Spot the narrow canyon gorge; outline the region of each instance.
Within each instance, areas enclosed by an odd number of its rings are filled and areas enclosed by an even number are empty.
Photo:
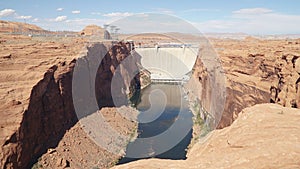
[[[104,116],[106,120],[116,131],[131,138],[136,137],[137,124],[136,119],[138,114],[137,110],[122,102],[114,102],[114,98],[124,98],[150,83],[146,72],[137,73],[140,68],[140,58],[133,58],[129,59],[132,48],[131,44],[124,42],[90,42],[86,38],[78,37],[45,40],[38,38],[17,35],[11,36],[1,34],[0,41],[0,83],[0,103],[1,117],[0,122],[1,128],[0,139],[0,168],[94,168],[197,168],[246,168],[250,167],[259,168],[271,168],[275,167],[298,168],[300,159],[299,135],[300,105],[300,40],[263,40],[249,37],[242,40],[209,38],[209,46],[200,46],[199,53],[191,75],[191,79],[184,85],[192,102],[199,102],[200,106],[198,110],[194,112],[194,127],[193,142],[189,148],[186,160],[145,159],[121,165],[114,166],[125,152],[126,146],[123,146],[124,152],[117,154],[108,151],[94,142],[79,121],[96,112]],[[74,101],[78,104],[89,104],[93,102],[94,97],[99,108],[89,107],[85,114],[76,114]],[[89,94],[90,98],[74,99],[73,92],[82,90]],[[79,82],[86,82],[84,87],[73,83],[77,71],[83,71],[86,76],[76,77]],[[209,125],[208,133],[200,137],[204,125],[197,121],[198,116]],[[111,88],[114,75],[120,77],[117,82],[118,86],[115,90]],[[126,112],[131,117],[125,118],[119,112]],[[120,63],[129,58],[127,66]],[[212,53],[218,55],[218,59],[210,57]],[[115,91],[113,97],[111,90]]]

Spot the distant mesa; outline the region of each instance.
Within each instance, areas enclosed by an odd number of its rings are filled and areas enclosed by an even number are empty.
[[[83,30],[78,33],[83,36],[85,35],[86,36],[99,36],[103,38],[104,39],[111,39],[111,36],[109,32],[103,28],[99,27],[101,26],[93,25],[90,25],[86,26]]]
[[[65,35],[72,36],[97,36],[97,38],[104,39],[111,39],[111,36],[109,32],[99,26],[95,25],[90,25],[86,26],[83,30],[79,32],[67,31],[54,31],[46,30],[42,28],[32,24],[24,23],[20,22],[16,22],[0,20],[0,33],[22,34],[26,34],[39,36],[43,35],[56,36],[62,36],[60,35],[67,36]]]
[[[25,32],[47,32],[47,31],[35,25],[25,23],[17,22],[6,21],[0,20],[0,33],[8,33]]]

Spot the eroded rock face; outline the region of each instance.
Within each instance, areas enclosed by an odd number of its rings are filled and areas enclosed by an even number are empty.
[[[118,106],[123,105],[128,103],[126,102],[122,102],[127,100],[127,95],[134,92],[136,89],[140,89],[141,85],[138,64],[140,65],[140,59],[134,57],[130,55],[130,50],[128,44],[120,42],[120,43],[116,44],[110,48],[101,61],[101,63],[98,69],[95,83],[96,95],[98,101],[99,107],[112,106]],[[111,95],[113,91],[113,96]],[[118,100],[119,98],[120,102]]]
[[[83,39],[75,38],[69,38],[65,39],[57,38],[55,42],[50,38],[31,38],[27,36],[2,34],[0,36],[1,45],[0,56],[0,96],[0,111],[1,115],[0,122],[0,168],[25,168],[31,161],[31,159],[41,152],[44,148],[37,147],[33,150],[27,150],[22,148],[33,148],[28,144],[32,142],[35,146],[40,145],[43,138],[36,133],[23,133],[28,131],[27,125],[35,128],[29,129],[34,132],[38,131],[42,131],[40,135],[45,137],[58,136],[63,129],[58,129],[59,126],[66,127],[69,123],[65,121],[61,124],[55,124],[48,120],[58,119],[58,123],[62,120],[56,117],[52,113],[47,117],[41,117],[40,114],[45,105],[39,108],[43,102],[50,102],[57,103],[57,107],[50,103],[52,107],[60,108],[59,112],[66,112],[59,107],[63,104],[55,100],[48,100],[55,96],[60,101],[64,101],[68,96],[62,87],[57,93],[58,85],[62,85],[67,88],[66,82],[62,78],[58,77],[58,73],[65,74],[62,70],[67,69],[72,59],[83,46]],[[27,139],[26,134],[36,137],[35,141],[33,137],[23,144],[21,140]],[[55,139],[51,138],[45,145],[55,144]],[[53,126],[55,127],[54,133],[51,131],[45,131],[43,130]],[[33,120],[31,125],[23,120]],[[65,117],[71,114],[67,113],[58,116]],[[69,105],[65,104],[65,109],[69,109]],[[40,88],[45,86],[45,90]],[[55,92],[50,94],[48,92]],[[29,159],[30,161],[23,161]],[[30,101],[36,101],[36,103]],[[49,108],[45,110],[49,111]],[[51,67],[53,65],[57,66]]]
[[[275,69],[277,74],[276,80],[273,84],[270,89],[272,96],[270,100],[272,102],[278,103],[284,106],[289,107],[300,108],[299,99],[299,95],[298,88],[300,79],[300,75],[298,71],[300,55],[288,54],[277,52],[276,54],[279,58],[275,63]],[[280,58],[281,55],[281,60]]]
[[[4,168],[26,168],[35,163],[38,157],[47,152],[49,149],[57,147],[60,141],[65,137],[64,135],[67,130],[71,130],[75,133],[80,132],[80,129],[73,130],[72,127],[76,124],[78,120],[74,108],[72,96],[72,81],[74,70],[77,60],[73,60],[70,62],[62,62],[49,68],[40,81],[32,88],[27,108],[22,113],[22,117],[20,125],[16,131],[8,139],[7,137],[1,148],[1,165]],[[127,57],[129,52],[125,44],[119,43],[109,50],[102,44],[93,44],[89,46],[86,56],[81,57],[80,59],[84,60],[89,64],[98,64],[91,62],[93,57],[95,58],[99,56],[98,54],[102,52],[109,62],[101,62],[98,74],[99,79],[96,78],[96,94],[100,95],[99,99],[103,100],[107,100],[108,95],[97,93],[99,90],[110,91],[110,87],[111,79],[104,79],[107,81],[101,81],[105,72],[110,72],[112,76],[116,72],[114,68],[126,57]],[[57,164],[59,166],[72,165],[72,161],[66,157],[62,159],[58,155]],[[124,121],[125,126],[124,127],[127,135],[129,135],[135,125],[134,121]],[[103,161],[100,166],[108,166],[119,157],[117,156],[108,154],[107,161]],[[129,77],[125,75],[122,84],[129,89],[130,85],[136,81],[131,82]],[[127,72],[127,66],[120,73]],[[13,104],[18,105],[18,101],[14,101]],[[135,66],[134,62],[130,62],[134,66]],[[98,149],[100,152],[106,151]],[[92,167],[91,164],[87,167]],[[134,80],[138,80],[138,77]]]
[[[3,147],[3,152],[7,152],[2,159],[2,165],[6,167],[20,168],[24,168],[34,162],[35,159],[43,153],[50,147],[55,147],[67,129],[76,123],[77,119],[73,109],[71,88],[72,84],[72,67],[74,66],[74,62],[72,62],[68,65],[56,65],[52,67],[44,74],[44,78],[37,83],[32,89],[28,107],[24,112],[20,128],[13,135],[10,139],[6,141]]]
[[[99,26],[95,25],[90,25],[86,26],[81,32],[79,32],[80,35],[91,36],[97,36],[97,38],[110,39],[111,39],[111,37],[108,31],[104,29]]]
[[[282,40],[267,41],[269,40],[247,39],[242,41],[236,40],[217,40],[215,39],[211,41],[216,51],[219,55],[225,72],[226,80],[226,98],[225,107],[218,128],[222,128],[230,125],[234,120],[242,109],[260,103],[277,103],[284,106],[289,107],[299,108],[299,83],[300,79],[299,70],[299,59],[300,53],[298,40],[294,40],[289,43]],[[195,79],[198,79],[201,90],[198,96],[201,101],[204,108],[209,111],[212,97],[210,93],[216,88],[211,89],[211,82],[212,72],[207,69],[199,57],[195,66],[195,70],[193,75]]]

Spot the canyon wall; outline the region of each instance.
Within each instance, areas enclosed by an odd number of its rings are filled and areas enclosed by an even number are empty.
[[[53,66],[45,73],[43,78],[33,87],[30,95],[28,108],[24,111],[22,120],[18,130],[6,141],[2,147],[3,157],[2,155],[1,161],[2,165],[7,168],[26,168],[35,159],[43,153],[50,147],[55,147],[67,129],[74,125],[77,120],[72,103],[72,95],[71,91],[72,81],[72,70],[74,65],[74,61],[69,64],[63,63]]]
[[[1,147],[1,164],[2,168],[26,168],[32,165],[42,154],[46,153],[49,149],[57,147],[60,141],[64,136],[66,132],[71,129],[82,117],[77,117],[75,113],[72,96],[72,81],[75,66],[87,66],[78,62],[84,61],[87,65],[100,64],[92,61],[98,60],[102,61],[97,69],[96,81],[91,81],[96,83],[95,94],[101,102],[99,104],[100,108],[104,106],[113,106],[110,94],[111,88],[110,89],[111,80],[122,60],[126,58],[130,52],[125,43],[114,44],[110,50],[108,45],[98,43],[87,46],[86,54],[79,58],[69,62],[65,61],[59,63],[49,68],[42,78],[37,84],[33,86],[28,102],[28,106],[21,112],[22,118],[20,122],[20,126],[16,126],[17,130],[12,134],[7,136]],[[129,90],[130,85],[139,80],[138,74],[135,79],[125,75],[121,84],[126,87],[125,91]],[[122,67],[118,73],[122,74],[133,74],[127,70],[128,67]],[[107,165],[119,157],[113,156],[103,165]],[[129,124],[126,134],[130,134],[133,126]],[[131,61],[132,67],[129,67],[130,71],[134,70],[136,65]],[[135,122],[125,121],[124,124],[134,123]],[[85,83],[91,83],[90,80]],[[70,160],[67,164],[70,165]],[[131,79],[135,80],[133,83]]]
[[[96,96],[98,103],[99,107],[108,106],[118,106],[122,105],[127,104],[127,96],[132,93],[136,90],[139,90],[141,86],[139,70],[138,65],[140,65],[140,58],[134,57],[129,53],[131,49],[128,43],[124,43],[120,42],[112,46],[111,48],[103,58],[101,62],[97,71],[97,74],[95,82]]]
[[[242,41],[236,40],[222,40],[212,39],[211,42],[214,48],[209,52],[200,49],[198,59],[194,67],[193,80],[189,86],[192,88],[196,85],[199,90],[191,90],[198,92],[196,94],[200,101],[203,108],[214,115],[218,114],[212,110],[211,105],[218,102],[215,106],[222,106],[223,102],[217,101],[219,96],[212,93],[216,90],[222,95],[221,87],[212,87],[212,84],[216,84],[223,83],[226,88],[226,99],[220,120],[216,128],[223,128],[230,125],[238,115],[241,109],[261,103],[276,103],[288,107],[299,108],[299,84],[300,80],[299,67],[300,59],[298,59],[300,55],[299,40],[295,40],[285,41],[281,40],[267,41],[252,38],[248,38]],[[217,65],[207,61],[214,54],[213,49],[218,54],[223,68],[210,68],[209,65]],[[219,77],[215,75],[222,75],[225,79],[224,81]],[[219,82],[215,79],[221,79]]]

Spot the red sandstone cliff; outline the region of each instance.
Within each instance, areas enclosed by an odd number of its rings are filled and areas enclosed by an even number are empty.
[[[226,92],[226,98],[224,110],[222,114],[221,120],[218,125],[219,129],[230,125],[234,120],[242,109],[260,103],[277,103],[284,106],[289,107],[299,108],[299,80],[300,82],[299,65],[300,61],[299,40],[289,40],[291,41],[276,40],[272,41],[253,39],[247,39],[242,41],[238,40],[212,40],[213,48],[219,56],[223,70],[219,68],[207,68],[202,59],[207,62],[205,59],[209,58],[213,51],[200,51],[201,54],[196,63],[193,76],[196,82],[193,82],[200,88],[200,92],[196,94],[201,101],[204,108],[209,112],[213,103],[218,106],[223,104],[215,99],[220,98],[212,95],[212,92],[219,88],[217,87],[212,90],[212,82],[216,84],[225,82]],[[225,81],[215,75],[222,75],[224,70],[226,79]],[[214,76],[218,78],[212,80]]]
[[[48,69],[42,78],[38,83],[33,86],[28,102],[22,104],[24,108],[20,113],[20,123],[16,123],[16,130],[11,133],[1,133],[3,139],[1,143],[1,164],[2,168],[26,168],[35,163],[37,159],[51,148],[55,148],[64,137],[66,131],[72,129],[78,120],[74,111],[72,96],[72,78],[75,64],[79,60],[73,60],[69,62],[64,61],[57,64]],[[89,46],[86,55],[78,59],[85,60],[91,64],[97,64],[92,62],[94,58],[101,57],[100,53],[102,53],[106,62],[101,62],[96,80],[96,92],[101,100],[106,100],[109,96],[100,92],[103,91],[110,91],[111,76],[116,73],[114,69],[128,56],[129,51],[124,43],[119,43],[107,50],[106,46],[102,44],[94,44]],[[135,122],[123,120],[124,127],[126,134],[130,134]],[[108,166],[119,157],[109,153],[107,161],[102,162],[99,166]],[[131,82],[129,77],[124,75],[123,82],[124,86],[129,88]],[[105,81],[100,80],[104,77],[104,72],[110,72],[110,78]],[[69,166],[73,164],[71,159],[65,158]],[[120,73],[128,72],[126,67],[124,67]],[[6,121],[1,121],[1,126],[4,126]],[[93,166],[97,164],[89,164],[88,168]],[[100,153],[105,151],[98,148]],[[14,104],[19,105],[18,100]],[[74,132],[80,132],[77,128]],[[88,143],[94,148],[91,142]],[[1,131],[4,131],[1,127]]]

